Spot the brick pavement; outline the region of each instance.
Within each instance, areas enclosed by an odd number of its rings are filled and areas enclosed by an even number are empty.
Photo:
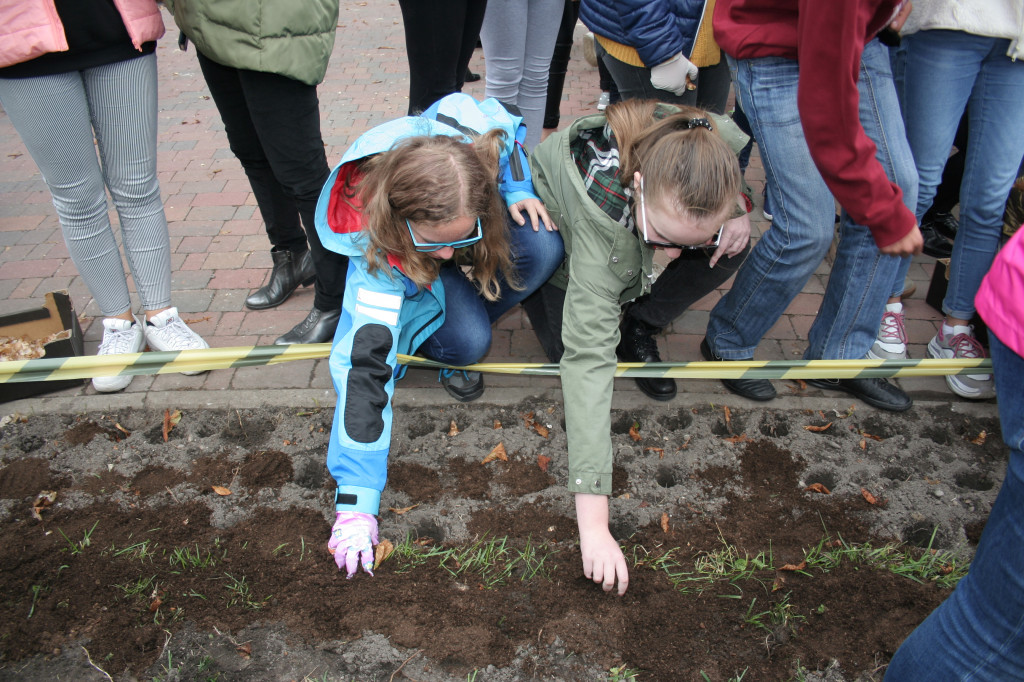
[[[171,236],[174,301],[185,319],[215,347],[268,344],[301,320],[312,305],[312,288],[301,289],[275,311],[250,311],[243,307],[244,298],[265,280],[270,268],[269,245],[245,174],[228,148],[223,127],[196,63],[194,48],[182,53],[176,47],[177,30],[165,12],[168,33],[159,45],[159,174]],[[102,333],[97,308],[67,254],[47,188],[6,116],[0,109],[0,250],[0,314],[38,305],[46,291],[68,288],[81,317],[88,353],[94,353]],[[400,11],[397,3],[342,2],[335,48],[326,79],[319,90],[323,133],[329,164],[335,164],[349,143],[369,127],[404,114],[407,107],[407,68]],[[274,367],[222,370],[195,377],[168,375],[135,378],[127,392],[330,387],[326,361],[310,361]],[[758,359],[788,359],[800,357],[829,272],[824,263],[759,347]],[[916,257],[909,277],[918,285],[917,295],[905,302],[912,357],[925,357],[925,346],[942,317],[922,300],[935,262],[930,257]],[[666,361],[696,359],[709,310],[723,293],[717,290],[668,328],[659,342]],[[485,361],[544,361],[542,351],[519,308],[497,322],[492,350]],[[561,104],[563,127],[578,116],[593,112],[599,92],[597,70],[584,61],[577,39]],[[940,377],[903,380],[903,385],[916,397],[950,398]],[[551,389],[558,379],[510,376],[489,376],[487,386]],[[400,386],[436,386],[435,373],[413,369]],[[756,152],[746,178],[759,198],[764,176]],[[688,381],[682,390],[698,393],[725,393],[717,381]],[[756,235],[768,228],[757,207],[752,215]],[[466,85],[468,94],[483,97],[483,81]],[[484,72],[482,51],[476,51],[470,68]],[[62,393],[69,396],[94,394],[89,385]],[[620,380],[617,389],[636,392],[632,381]],[[578,39],[585,30],[577,25]]]

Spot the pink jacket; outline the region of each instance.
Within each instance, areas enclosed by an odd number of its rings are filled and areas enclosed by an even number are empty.
[[[975,298],[976,309],[991,331],[1008,347],[1018,355],[1024,357],[1024,228],[1018,230],[1008,243],[1001,249],[984,279]]]
[[[52,0],[0,0],[0,67],[21,63],[50,52],[69,50],[62,24]],[[154,0],[113,0],[136,49],[140,49],[143,43],[156,40],[164,34],[164,25],[160,11]]]

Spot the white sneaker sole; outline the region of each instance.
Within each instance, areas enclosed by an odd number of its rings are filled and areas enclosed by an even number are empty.
[[[961,380],[959,375],[946,375],[945,380],[949,389],[955,394],[966,399],[981,400],[995,397],[994,385],[992,375],[978,375],[985,378],[975,380],[987,383],[988,387],[977,387],[968,385]],[[953,359],[952,351],[944,348],[937,343],[937,337],[933,337],[929,342],[927,349],[929,357],[936,359]],[[975,375],[966,375],[970,378]]]

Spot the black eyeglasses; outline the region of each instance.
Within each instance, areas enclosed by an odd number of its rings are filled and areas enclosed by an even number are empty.
[[[415,250],[419,252],[433,252],[445,247],[461,248],[472,245],[482,239],[482,225],[479,217],[476,218],[476,231],[475,235],[463,239],[447,242],[420,242],[416,237],[412,229],[410,222],[406,218],[407,227],[414,246]]]

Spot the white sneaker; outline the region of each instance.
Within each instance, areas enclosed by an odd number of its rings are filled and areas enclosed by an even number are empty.
[[[178,315],[177,307],[171,307],[147,321],[145,328],[145,337],[151,350],[164,351],[177,351],[209,348],[208,344],[197,334],[188,327]],[[206,370],[180,372],[186,375],[196,375],[202,373]]]
[[[973,334],[973,326],[963,325],[950,327],[943,322],[936,336],[932,338],[928,345],[928,353],[930,357],[944,359],[974,359],[986,357],[984,350]],[[946,382],[951,391],[960,396],[971,399],[986,399],[996,396],[992,374],[980,374],[978,375],[946,375]]]
[[[908,359],[907,338],[904,325],[904,314],[901,302],[886,304],[886,310],[882,318],[875,342],[867,354],[868,358],[883,360],[898,359]]]
[[[101,356],[105,355],[126,354],[141,352],[145,344],[145,338],[141,327],[134,319],[130,321],[117,318],[104,318],[102,322],[104,329],[103,337],[97,355]],[[131,383],[133,376],[129,375],[120,375],[105,377],[94,377],[91,382],[97,392],[115,392],[123,390]]]
[[[598,111],[602,111],[606,110],[610,103],[610,92],[602,92],[598,99],[596,107]]]

